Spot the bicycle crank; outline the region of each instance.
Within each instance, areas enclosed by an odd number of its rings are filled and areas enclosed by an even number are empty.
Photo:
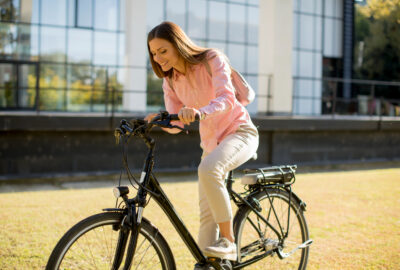
[[[215,262],[224,270],[232,270],[232,265],[230,261],[228,260],[222,260],[218,258],[208,258],[212,260],[209,260],[215,263]],[[212,266],[212,263],[207,263],[207,265],[204,265],[196,264],[194,270],[215,270],[215,267]]]
[[[303,249],[308,247],[314,242],[312,241],[314,240],[310,239],[301,244],[299,246],[295,248],[291,251],[287,253],[283,252],[282,252],[281,248],[278,248],[277,253],[280,259],[282,259],[286,258],[290,256],[295,252],[300,249]]]

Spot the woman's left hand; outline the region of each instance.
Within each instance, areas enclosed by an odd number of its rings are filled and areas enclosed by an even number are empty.
[[[185,125],[190,125],[191,122],[195,121],[195,116],[198,115],[200,116],[201,114],[197,109],[188,107],[184,107],[179,111],[178,116],[181,122]]]

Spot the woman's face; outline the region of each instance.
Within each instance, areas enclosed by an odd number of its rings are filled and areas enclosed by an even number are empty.
[[[167,71],[174,67],[176,70],[179,65],[180,67],[181,58],[178,52],[172,43],[164,39],[158,38],[153,38],[149,43],[150,51],[153,57],[154,61],[160,65],[163,71]]]

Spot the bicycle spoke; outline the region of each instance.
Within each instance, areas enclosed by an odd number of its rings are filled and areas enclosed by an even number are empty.
[[[302,215],[298,207],[290,208],[290,216],[288,216],[289,204],[289,199],[288,194],[283,191],[270,192],[269,197],[264,193],[260,194],[258,199],[262,209],[260,213],[270,225],[266,223],[253,212],[249,208],[243,213],[245,216],[241,226],[240,233],[237,237],[240,238],[240,258],[242,262],[250,260],[256,256],[267,254],[268,251],[283,249],[282,252],[290,252],[300,245],[303,241],[303,233],[301,227],[301,223]],[[298,250],[290,256],[284,259],[280,259],[274,251],[265,259],[258,261],[250,266],[249,269],[299,269],[302,259],[304,253],[303,250]],[[287,230],[289,224],[289,231],[287,236],[284,240],[284,246],[280,246],[281,241]],[[277,231],[272,230],[270,226],[277,230]]]

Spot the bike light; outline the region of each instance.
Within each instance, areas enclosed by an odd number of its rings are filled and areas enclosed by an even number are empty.
[[[113,193],[116,198],[118,198],[128,194],[129,192],[129,188],[126,186],[121,186],[117,187],[114,187],[113,189]]]

